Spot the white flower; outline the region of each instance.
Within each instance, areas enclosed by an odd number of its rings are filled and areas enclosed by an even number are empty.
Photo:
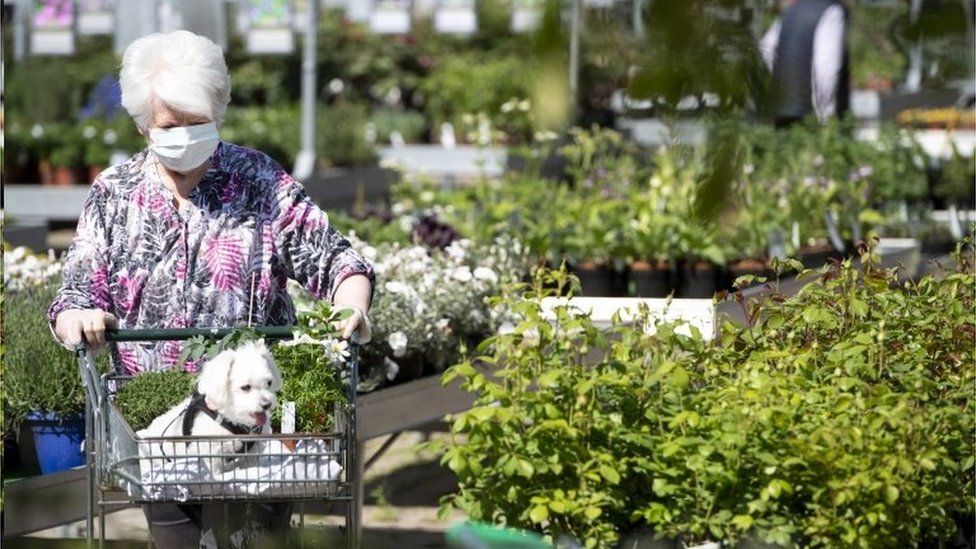
[[[414,226],[417,221],[411,216],[401,216],[398,220],[398,224],[401,231],[408,233],[412,232]]]
[[[402,332],[398,331],[388,335],[387,342],[391,348],[394,356],[398,358],[403,357],[406,353],[408,341],[407,336]]]
[[[524,345],[531,347],[537,347],[540,342],[540,335],[539,331],[535,327],[530,329],[526,330],[522,333],[522,340]]]
[[[517,106],[518,110],[519,110],[523,112],[527,112],[531,109],[531,105],[530,100],[527,99],[520,101]]]
[[[389,281],[384,284],[384,289],[388,292],[392,294],[407,294],[410,292],[410,288],[405,284],[401,282],[395,281]]]
[[[461,267],[454,269],[451,275],[452,278],[463,283],[469,282],[472,280],[473,276],[469,267],[465,266],[461,266]]]
[[[103,135],[103,142],[109,145],[112,145],[116,143],[118,138],[117,134],[114,130],[108,129],[110,130],[105,131]]]
[[[97,129],[90,125],[87,125],[83,128],[82,133],[83,137],[87,139],[93,139],[97,134]]]
[[[30,132],[32,137],[36,139],[40,138],[44,135],[45,131],[42,125],[38,124],[34,124],[31,128]]]
[[[392,381],[396,378],[400,368],[398,364],[394,361],[388,357],[384,357],[384,364],[386,368],[385,373],[387,380]]]
[[[534,133],[534,140],[538,142],[546,142],[554,140],[559,136],[554,132],[546,130],[547,131],[538,131]]]
[[[395,216],[401,216],[409,211],[409,207],[405,202],[399,201],[401,202],[397,202],[391,206],[391,213]]]
[[[435,327],[442,332],[447,333],[449,329],[450,323],[450,319],[446,318],[442,318],[435,322]]]
[[[743,170],[746,175],[752,174],[754,171],[754,166],[751,164],[746,164]]]
[[[331,94],[335,95],[341,93],[344,89],[345,86],[343,82],[340,78],[333,78],[328,84],[328,89]]]
[[[449,257],[457,262],[463,261],[466,256],[466,251],[463,246],[459,241],[455,241],[448,245],[445,251]]]
[[[502,113],[509,113],[516,109],[517,104],[517,100],[512,99],[501,105],[500,109]]]
[[[512,333],[515,331],[515,327],[512,323],[508,322],[503,322],[499,327],[497,331],[498,335],[507,335]]]
[[[473,274],[476,279],[490,283],[494,283],[498,281],[498,277],[496,273],[491,269],[484,267],[479,267],[475,269]]]
[[[349,356],[348,343],[347,341],[339,339],[331,339],[324,345],[330,362],[339,362],[344,363]]]
[[[360,249],[361,254],[367,259],[374,263],[377,257],[377,252],[376,248],[367,245]]]

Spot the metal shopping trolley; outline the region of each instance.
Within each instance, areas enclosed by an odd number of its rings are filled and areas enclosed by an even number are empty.
[[[346,503],[345,529],[348,547],[359,547],[361,535],[361,501],[356,432],[356,381],[358,377],[358,346],[354,336],[350,344],[348,366],[348,403],[344,406],[337,405],[333,432],[309,434],[251,434],[227,436],[149,438],[136,435],[115,406],[112,396],[125,377],[112,374],[99,374],[91,353],[81,344],[76,351],[80,371],[86,391],[87,540],[90,546],[94,540],[94,518],[98,517],[99,546],[104,545],[106,493],[123,492],[122,501],[137,504],[175,503],[182,504],[245,502],[286,502],[337,501]],[[184,340],[197,336],[220,338],[230,333],[231,329],[154,329],[150,330],[107,330],[105,339],[112,344],[118,342]],[[259,327],[255,330],[267,339],[289,339],[294,327]]]

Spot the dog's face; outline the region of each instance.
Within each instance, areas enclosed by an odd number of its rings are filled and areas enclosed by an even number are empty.
[[[276,394],[281,385],[281,375],[274,363],[273,357],[262,341],[248,342],[237,349],[225,351],[219,354],[206,365],[197,380],[197,391],[206,396],[206,403],[213,409],[232,422],[252,427],[265,425],[276,402]]]

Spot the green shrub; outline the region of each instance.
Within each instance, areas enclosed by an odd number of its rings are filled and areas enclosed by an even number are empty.
[[[974,510],[973,385],[976,377],[973,271],[903,283],[864,254],[860,269],[849,262],[820,271],[800,274],[812,282],[791,299],[774,294],[742,305],[750,321],[745,326],[724,322],[716,341],[703,340],[692,327],[656,322],[643,310],[629,327],[617,322],[608,334],[601,331],[584,314],[559,306],[545,319],[537,299],[568,283],[563,273],[537,275],[531,292],[521,288],[499,303],[520,317],[514,332],[489,339],[479,348],[480,355],[449,369],[444,380],[458,377],[478,397],[473,408],[453,419],[453,442],[444,448],[443,460],[459,477],[459,493],[445,499],[475,519],[534,529],[550,536],[573,535],[590,547],[611,545],[624,533],[643,528],[687,541],[752,539],[780,545],[869,547],[912,546],[951,538],[954,514],[970,515]],[[498,366],[490,378],[475,367],[476,361]]]
[[[196,376],[181,370],[171,370],[169,371],[146,372],[124,383],[116,394],[114,402],[134,431],[146,428],[156,418],[192,394],[196,383]]]
[[[58,344],[51,333],[45,312],[54,299],[57,289],[56,281],[6,292],[3,302],[4,372],[2,381],[5,416],[5,429],[15,432],[24,416],[33,411],[50,412],[65,416],[82,412],[85,405],[85,394],[75,355]]]
[[[400,133],[406,143],[422,142],[426,136],[427,130],[427,119],[421,112],[384,108],[382,109],[375,109],[371,115],[371,122],[375,125],[377,142],[388,143],[392,132],[396,131]]]
[[[531,96],[530,84],[532,71],[524,60],[516,56],[501,58],[490,58],[483,55],[471,54],[450,56],[433,69],[429,76],[420,82],[420,88],[426,96],[425,109],[434,129],[438,131],[442,123],[451,122],[460,137],[460,130],[464,125],[464,115],[474,115],[480,112],[492,117],[499,113],[502,105],[513,99],[521,100]],[[531,128],[523,127],[512,130],[527,136],[531,134]]]
[[[222,139],[266,153],[282,166],[290,170],[294,164],[295,156],[300,148],[300,114],[298,106],[294,104],[285,104],[281,106],[242,107],[231,107],[228,111],[220,131]]]
[[[316,147],[319,161],[326,166],[357,166],[371,163],[377,158],[372,145],[367,142],[365,134],[365,126],[368,120],[366,106],[352,103],[337,103],[329,106],[320,106],[318,113]]]

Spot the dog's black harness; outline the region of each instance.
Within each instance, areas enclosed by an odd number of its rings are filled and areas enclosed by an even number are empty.
[[[230,421],[217,412],[210,409],[206,404],[204,395],[194,391],[183,417],[182,430],[183,436],[191,436],[194,421],[197,414],[202,412],[213,420],[232,433],[237,435],[258,434],[262,428],[259,424],[252,427]],[[255,442],[253,441],[244,442],[242,449],[238,453],[248,452]]]

